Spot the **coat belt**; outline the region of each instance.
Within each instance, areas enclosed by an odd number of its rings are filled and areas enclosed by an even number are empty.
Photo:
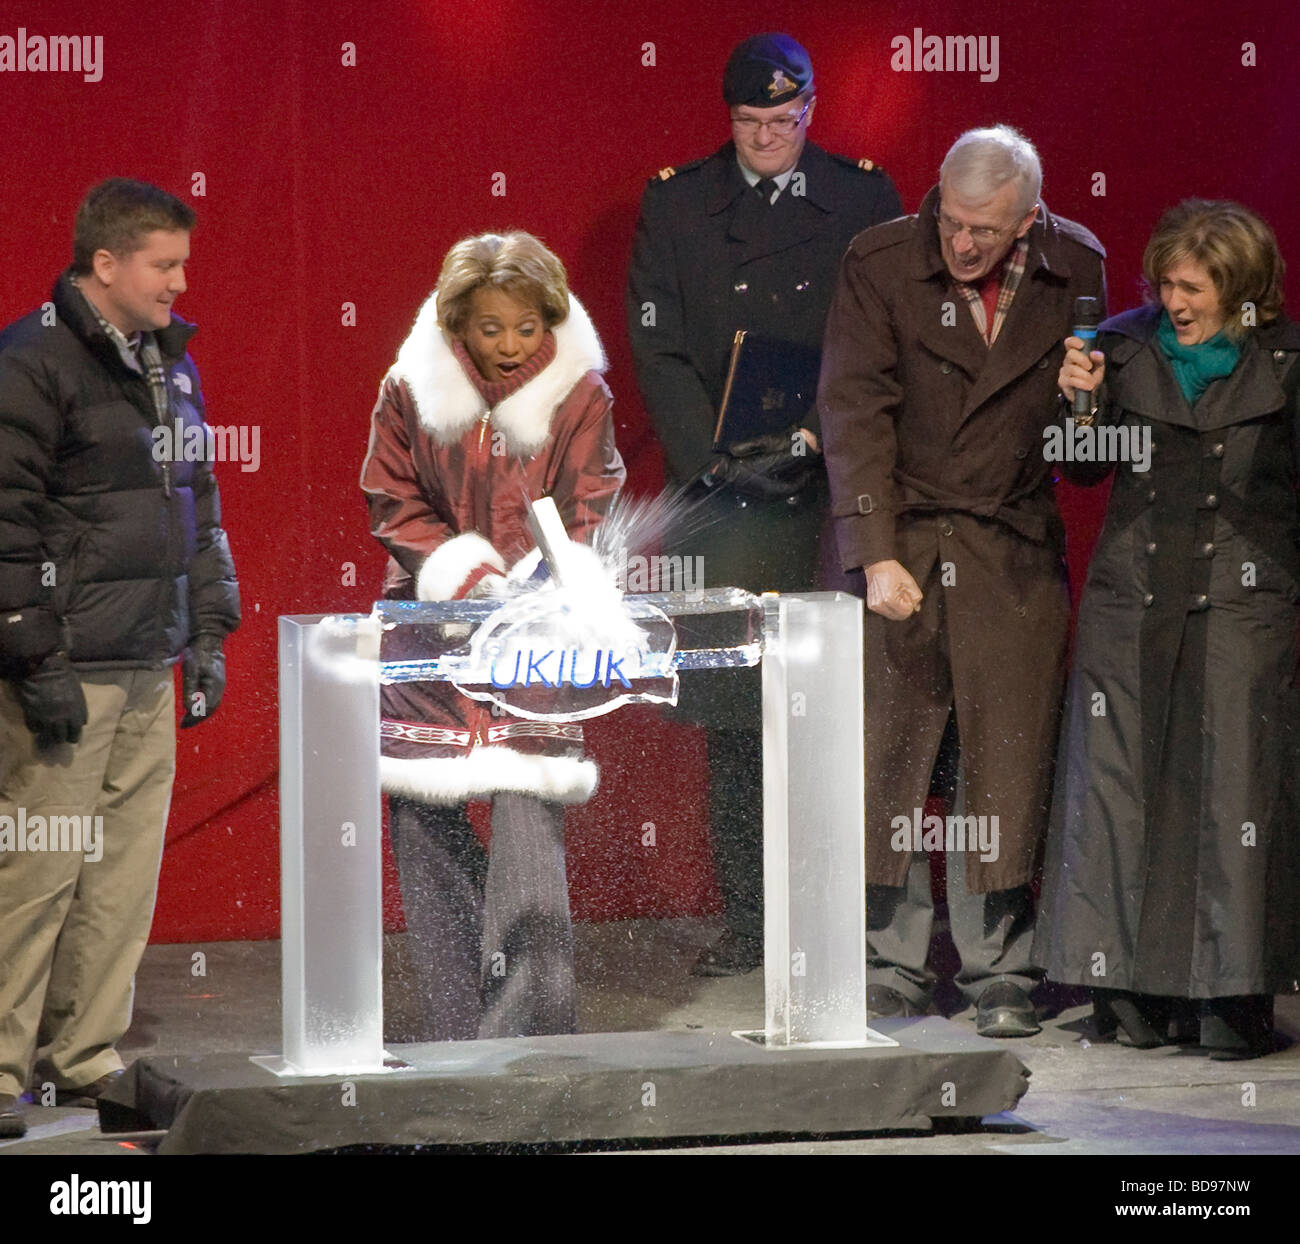
[[[1004,497],[976,498],[946,493],[921,480],[897,472],[894,477],[902,489],[898,513],[922,514],[955,511],[1000,521],[1024,538],[1035,543],[1047,543],[1049,535],[1049,517],[1027,512],[1021,503],[1046,491],[1041,484]]]

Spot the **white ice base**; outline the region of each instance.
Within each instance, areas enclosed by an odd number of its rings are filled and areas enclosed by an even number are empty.
[[[779,1052],[818,1049],[854,1049],[880,1047],[897,1047],[900,1043],[867,1027],[862,1040],[824,1040],[803,1041],[781,1044],[769,1042],[766,1030],[733,1031],[732,1036],[747,1041],[774,1052]]]
[[[381,1052],[386,1061],[378,1065],[368,1064],[358,1064],[323,1067],[304,1068],[291,1063],[281,1055],[250,1056],[249,1061],[278,1077],[305,1077],[309,1076],[334,1077],[353,1075],[365,1075],[384,1074],[411,1069],[409,1065],[395,1058],[385,1050]]]

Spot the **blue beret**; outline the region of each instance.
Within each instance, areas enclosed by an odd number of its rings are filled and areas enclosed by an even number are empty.
[[[730,106],[775,107],[792,100],[811,85],[813,78],[811,61],[806,49],[790,36],[779,33],[766,33],[746,39],[732,51],[724,71],[723,90],[725,101]]]

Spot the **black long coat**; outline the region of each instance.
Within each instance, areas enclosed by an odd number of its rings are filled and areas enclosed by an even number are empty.
[[[865,617],[867,816],[867,877],[874,884],[903,886],[913,853],[894,848],[896,817],[912,818],[924,803],[950,709],[955,705],[969,816],[999,818],[997,859],[967,856],[967,883],[975,893],[1007,889],[1031,880],[1045,831],[1064,676],[1069,610],[1063,563],[1063,530],[1052,491],[1052,466],[1044,457],[1043,429],[1056,418],[1056,380],[1077,296],[1105,298],[1102,246],[1086,228],[1046,211],[1030,230],[1026,268],[995,343],[987,347],[947,273],[936,230],[937,186],[915,215],[872,229],[855,239],[846,257],[828,322],[818,399],[841,558],[845,569],[895,558],[913,575],[925,596],[918,615],[894,622],[869,611]]]
[[[1116,467],[1105,525],[1090,565],[1064,722],[1035,955],[1056,981],[1188,998],[1270,993],[1295,978],[1300,950],[1300,838],[1290,796],[1297,756],[1296,628],[1300,585],[1298,494],[1300,437],[1300,327],[1287,320],[1252,333],[1236,368],[1189,407],[1155,338],[1159,307],[1125,313],[1103,324],[1099,344],[1108,359],[1099,423],[1119,424],[1151,437],[1150,471]],[[1104,477],[1114,465],[1065,464],[1066,473],[1086,484]]]
[[[901,202],[890,177],[867,161],[855,162],[806,143],[795,172],[803,176],[797,191],[792,181],[765,212],[753,211],[753,195],[740,170],[730,141],[713,155],[652,177],[643,195],[627,289],[627,317],[639,388],[663,452],[669,485],[685,487],[698,480],[710,461],[717,415],[735,333],[740,329],[819,352],[840,258],[857,232],[902,214]],[[670,534],[667,554],[701,558],[705,586],[737,586],[752,591],[808,591],[818,586],[819,546],[828,511],[824,472],[819,465],[810,487],[795,498],[765,502],[746,498],[728,489],[706,499],[701,488],[687,527]],[[745,675],[696,673],[683,682],[683,703],[690,714],[715,724],[758,728],[757,699],[742,692]],[[819,432],[814,402],[790,414],[790,421]]]

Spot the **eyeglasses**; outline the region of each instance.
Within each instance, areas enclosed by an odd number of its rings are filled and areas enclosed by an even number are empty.
[[[734,130],[747,136],[755,133],[765,126],[781,137],[787,137],[793,134],[802,123],[813,101],[809,99],[797,117],[787,115],[768,120],[760,120],[749,117],[731,117],[731,124]]]
[[[1015,227],[1015,225],[999,228],[983,226],[969,226],[956,221],[936,208],[935,213],[940,234],[945,238],[951,238],[964,231],[969,233],[972,241],[977,245],[989,245],[994,243]]]

